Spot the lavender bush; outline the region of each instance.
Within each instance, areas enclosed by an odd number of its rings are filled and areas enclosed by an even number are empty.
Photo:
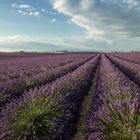
[[[133,81],[137,84],[140,85],[140,65],[135,63],[129,62],[119,58],[109,55],[106,56],[110,59],[113,64],[114,64],[122,71],[127,75],[129,79]]]
[[[32,57],[30,56],[17,59],[9,60],[2,60],[2,58],[1,57],[0,63],[1,67],[0,68],[0,83],[15,79],[19,79],[32,76],[35,74],[36,75],[40,73],[44,72],[48,69],[53,69],[57,67],[62,66],[66,64],[74,61],[79,59],[87,57],[87,55],[85,54],[75,54],[67,55],[69,54],[66,54],[62,55],[58,55],[40,56]]]
[[[125,60],[128,61],[138,64],[140,64],[140,53],[138,52],[133,53],[135,52],[132,53],[127,53],[129,52],[125,53],[124,52],[122,53],[114,53],[110,54],[112,55]]]
[[[0,138],[4,140],[11,139],[50,139],[69,139],[75,131],[76,127],[76,122],[78,117],[79,111],[83,98],[87,91],[92,81],[92,77],[98,63],[99,55],[83,65],[73,72],[66,75],[49,84],[47,84],[38,88],[31,89],[30,91],[25,93],[23,97],[13,100],[4,107],[3,108],[0,114]]]
[[[138,99],[140,92],[139,88],[133,83],[129,81],[129,79],[119,71],[119,70],[112,66],[108,59],[103,55],[102,57],[101,66],[99,74],[96,93],[94,97],[93,98],[91,109],[88,116],[87,121],[87,125],[86,136],[88,140],[138,140],[140,137],[140,123],[139,108],[139,104]]]
[[[0,103],[1,106],[5,104],[10,99],[15,97],[16,95],[17,97],[19,96],[26,90],[27,90],[35,86],[39,86],[46,83],[50,82],[63,75],[69,72],[74,70],[92,58],[90,57],[82,59],[80,59],[78,60],[65,65],[52,70],[49,69],[43,73],[36,75],[33,76],[28,78],[24,78],[16,80],[9,81],[0,85],[0,89],[1,97],[5,97]]]

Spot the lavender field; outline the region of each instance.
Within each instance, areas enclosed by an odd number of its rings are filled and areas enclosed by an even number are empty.
[[[140,104],[139,98],[140,94],[140,53],[85,53],[80,53],[75,53],[0,53],[0,140],[77,140],[140,140],[140,112],[139,108]]]

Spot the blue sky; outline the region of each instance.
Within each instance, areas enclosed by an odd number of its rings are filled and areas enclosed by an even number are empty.
[[[0,0],[0,51],[44,51],[66,50],[75,51],[129,51],[133,50],[140,51],[140,0]]]

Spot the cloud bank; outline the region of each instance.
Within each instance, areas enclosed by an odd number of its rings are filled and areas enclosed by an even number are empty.
[[[138,0],[60,0],[62,1],[55,0],[51,0],[54,9],[61,13],[65,15],[70,16],[70,21],[75,24],[85,29],[87,33],[87,37],[90,37],[96,39],[119,39],[126,38],[130,39],[131,38],[140,37],[140,1]]]
[[[139,38],[130,39],[130,40],[125,39],[120,41],[116,40],[112,41],[96,40],[89,38],[72,37],[70,38],[59,38],[40,40],[42,39],[34,39],[26,36],[26,37],[19,35],[12,35],[14,36],[0,37],[0,51],[43,51],[55,51],[59,50],[78,51],[132,51],[132,50],[136,51],[140,51],[139,40]],[[122,46],[124,47],[119,47]]]

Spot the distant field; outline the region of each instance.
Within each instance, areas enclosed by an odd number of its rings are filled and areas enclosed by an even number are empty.
[[[133,52],[131,53],[66,53],[28,53],[23,52],[19,53],[0,53],[0,140],[70,140],[140,140],[140,113],[139,108],[140,104],[140,53]]]
[[[38,56],[42,57],[46,56],[44,57],[49,56],[55,56],[60,55],[58,56],[63,55],[66,53],[61,52],[51,53],[39,53],[33,52],[35,53],[30,52],[32,53],[28,52],[13,52],[15,53],[11,52],[12,53],[4,52],[6,53],[0,52],[0,60],[6,60],[10,59],[8,60],[14,59],[28,57],[40,57]],[[66,54],[71,54],[72,53],[68,53]]]

